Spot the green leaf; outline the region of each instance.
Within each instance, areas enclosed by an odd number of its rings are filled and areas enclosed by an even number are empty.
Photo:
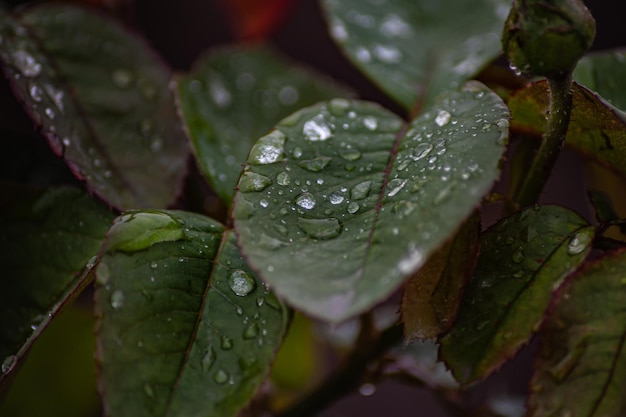
[[[624,308],[626,293],[626,251],[613,253],[591,263],[566,282],[558,292],[540,333],[541,342],[531,383],[528,416],[565,415],[573,417],[622,417],[626,408],[626,403],[623,393],[626,382],[626,312]]]
[[[432,255],[424,265],[405,285],[403,290],[401,310],[404,327],[405,343],[419,339],[436,338],[449,330],[456,317],[465,286],[472,272],[479,250],[480,217],[477,211],[461,228],[457,234]]]
[[[467,384],[486,377],[517,352],[520,347],[527,342],[541,322],[553,291],[574,270],[583,262],[590,251],[595,229],[575,213],[557,206],[540,206],[527,209],[501,221],[483,233],[481,240],[481,251],[473,277],[469,284],[459,311],[458,318],[451,331],[441,342],[441,356],[458,380]]]
[[[621,111],[615,108],[591,91],[576,83],[573,88],[573,105],[571,119],[566,139],[566,145],[590,159],[594,159],[621,175],[626,175],[626,120]],[[544,81],[531,84],[511,96],[508,103],[513,116],[512,129],[535,135],[541,135],[546,125],[545,113],[548,107],[548,100],[547,83]]]
[[[112,20],[79,8],[56,5],[43,5],[25,11],[15,19],[5,15],[0,19],[0,34],[3,40],[0,57],[4,64],[4,71],[20,101],[47,138],[54,152],[63,157],[76,176],[86,182],[87,186],[111,205],[120,208],[145,207],[165,207],[175,199],[185,170],[187,152],[186,141],[175,111],[172,95],[168,88],[169,71],[144,42]]]
[[[351,94],[320,75],[296,66],[271,49],[265,46],[223,49],[205,56],[197,62],[189,75],[179,77],[177,89],[180,109],[190,136],[198,165],[218,195],[230,204],[233,199],[242,164],[255,140],[267,132],[281,119],[301,108],[325,100]]]
[[[598,52],[592,52],[580,60],[573,74],[576,81],[584,85],[591,90],[596,92],[614,106],[626,112],[626,93],[623,92],[626,88],[626,50],[622,49],[615,50]]]
[[[368,309],[388,296],[421,266],[431,253],[444,243],[473,211],[498,175],[498,165],[507,138],[508,112],[498,97],[479,83],[470,83],[461,91],[449,92],[433,108],[407,126],[395,115],[371,103],[338,99],[302,110],[282,121],[269,137],[261,138],[252,149],[235,198],[234,219],[241,247],[250,264],[282,296],[295,307],[324,320],[339,322]]]
[[[3,216],[0,222],[0,267],[3,277],[0,282],[0,360],[2,367],[0,382],[4,380],[33,342],[66,302],[76,296],[86,284],[88,273],[95,261],[95,256],[114,216],[101,204],[78,189],[64,187],[41,193],[32,193],[21,197],[10,194],[0,202]]]
[[[469,2],[460,0],[431,1],[427,0],[386,0],[383,8],[378,1],[346,0],[324,0],[324,4],[331,34],[354,64],[406,109],[420,108],[421,103],[430,104],[441,92],[460,85],[472,77],[488,63],[497,56],[501,48],[500,39],[503,24],[510,8],[510,2],[499,0],[482,0]]]
[[[191,213],[149,210],[127,212],[116,220],[103,247],[102,259],[97,270],[98,357],[101,367],[101,382],[106,414],[112,417],[125,416],[180,416],[199,415],[221,417],[233,416],[247,403],[269,371],[270,364],[286,330],[287,310],[251,273],[239,253],[233,233],[211,219]]]

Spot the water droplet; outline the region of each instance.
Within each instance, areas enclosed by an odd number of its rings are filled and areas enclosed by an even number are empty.
[[[231,350],[233,347],[233,340],[225,336],[222,336],[221,339],[220,345],[221,349],[226,350]]]
[[[114,83],[118,88],[126,89],[130,87],[134,81],[133,74],[129,70],[120,68],[113,71],[111,76]]]
[[[429,154],[432,150],[434,147],[432,144],[428,143],[421,143],[415,147],[412,154],[412,160],[417,161],[424,158],[429,155]]]
[[[375,385],[370,383],[362,384],[359,388],[359,393],[363,396],[369,396],[373,395],[376,391],[376,387]]]
[[[371,55],[368,49],[362,46],[358,46],[355,50],[355,54],[358,61],[362,63],[369,63],[371,60]]]
[[[583,232],[579,232],[569,241],[567,251],[568,249],[568,254],[572,255],[576,255],[581,253],[586,250],[591,242],[591,234]]]
[[[272,164],[284,159],[284,146],[286,139],[286,135],[282,132],[278,130],[275,130],[267,135],[259,139],[250,152],[248,160],[249,164],[258,165]]]
[[[373,131],[377,128],[378,124],[377,120],[375,117],[371,116],[367,116],[363,119],[363,123],[365,127],[369,130]]]
[[[303,153],[302,149],[300,147],[296,147],[292,152],[292,156],[296,159],[299,159],[301,156],[302,158]]]
[[[381,34],[388,37],[406,37],[412,35],[412,30],[409,24],[405,22],[402,18],[395,14],[390,14],[385,18],[381,24],[380,29]]]
[[[334,191],[330,194],[329,199],[330,203],[334,205],[336,205],[341,203],[344,201],[344,197],[341,192],[337,191]]]
[[[288,173],[286,172],[282,172],[277,175],[277,183],[282,186],[288,186],[290,183],[290,177]]]
[[[259,205],[264,208],[267,208],[269,206],[269,202],[265,199],[261,199],[259,202]]]
[[[374,46],[374,53],[377,58],[382,62],[390,64],[394,64],[400,62],[402,58],[402,54],[400,50],[396,46],[392,45],[386,45],[378,44]]]
[[[299,166],[309,171],[314,172],[319,172],[323,170],[330,163],[332,159],[331,157],[319,156],[313,159],[305,160],[299,162]]]
[[[256,338],[259,333],[259,328],[257,323],[252,323],[244,330],[243,337],[245,339],[252,339]]]
[[[388,185],[389,190],[387,194],[388,197],[392,197],[399,193],[407,183],[407,180],[405,179],[396,178],[396,179],[391,180]]]
[[[524,256],[523,249],[524,248],[520,247],[513,253],[512,257],[512,261],[515,263],[520,263],[524,260]]]
[[[154,396],[154,392],[152,386],[148,383],[147,383],[143,385],[144,392],[149,398],[153,398]]]
[[[349,214],[355,214],[360,209],[360,205],[358,203],[354,202],[353,202],[348,205],[347,209],[346,209]]]
[[[410,245],[406,254],[400,261],[398,264],[398,269],[401,273],[406,275],[412,273],[422,264],[424,257],[422,251],[418,248],[413,245]]]
[[[30,53],[22,50],[18,50],[13,53],[14,64],[21,73],[26,77],[32,78],[38,76],[41,72],[42,67],[41,66]]]
[[[230,92],[226,89],[222,82],[215,78],[212,78],[209,86],[209,90],[211,97],[217,106],[221,108],[224,108],[230,105],[232,101],[232,97]]]
[[[47,117],[51,120],[53,120],[55,118],[55,114],[53,110],[50,108],[45,108],[44,112]]]
[[[291,86],[286,86],[281,88],[278,94],[278,98],[281,104],[287,106],[295,104],[299,98],[299,93],[297,89]]]
[[[29,90],[31,98],[36,102],[41,102],[43,99],[43,92],[41,88],[37,85],[32,85]]]
[[[213,378],[216,383],[221,384],[222,384],[226,383],[229,379],[229,374],[226,372],[220,369],[215,373],[214,378]]]
[[[152,269],[156,269],[158,266],[157,262],[151,262],[150,266]]]
[[[310,210],[314,208],[316,204],[316,201],[312,194],[307,192],[305,192],[297,196],[295,201],[297,205],[305,209]]]
[[[264,297],[260,296],[256,299],[257,308],[258,307],[262,307],[265,301]]]
[[[345,160],[351,161],[355,161],[361,158],[362,155],[361,152],[355,149],[348,149],[340,151],[340,156]]]
[[[298,227],[309,236],[315,239],[331,239],[340,235],[342,227],[338,219],[332,218],[317,219],[303,218],[302,217],[298,219]]]
[[[358,200],[366,198],[369,194],[371,187],[372,181],[364,181],[354,186],[350,191],[350,198],[353,200]]]
[[[344,115],[346,110],[350,107],[350,103],[348,100],[340,98],[336,98],[336,99],[331,100],[329,104],[329,108],[332,114],[338,117],[340,117]]]
[[[2,362],[0,370],[1,370],[3,374],[8,374],[14,367],[17,362],[17,356],[13,355],[9,355]]]
[[[435,119],[435,123],[439,126],[442,127],[446,125],[450,122],[451,118],[451,114],[444,110],[440,110]]]
[[[116,290],[111,294],[110,301],[111,307],[115,309],[118,309],[122,307],[124,302],[124,295],[122,291],[120,290]]]
[[[238,296],[242,297],[247,295],[251,293],[255,288],[256,284],[252,276],[246,272],[239,269],[235,269],[231,274],[228,281],[229,286],[232,291]]]
[[[329,125],[322,114],[318,114],[318,115],[309,120],[304,124],[303,129],[303,133],[308,140],[313,141],[323,141],[328,140],[331,136],[331,130]]]
[[[206,371],[210,370],[210,369],[215,361],[216,360],[216,356],[215,352],[213,348],[209,346],[206,350],[202,358],[202,368]]]
[[[250,171],[246,171],[242,176],[238,187],[241,192],[258,192],[263,190],[269,186],[273,182],[267,177]]]

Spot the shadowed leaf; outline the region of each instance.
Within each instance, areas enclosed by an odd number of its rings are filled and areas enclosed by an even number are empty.
[[[594,228],[576,214],[566,209],[555,206],[540,206],[527,209],[501,221],[483,233],[481,240],[481,251],[473,277],[468,286],[456,321],[450,333],[441,340],[441,356],[458,380],[465,384],[484,378],[494,371],[517,352],[520,347],[527,342],[541,322],[554,289],[558,287],[564,278],[579,266],[589,253],[594,236]]]
[[[235,415],[247,403],[269,371],[269,367],[286,329],[287,310],[249,271],[239,254],[233,234],[217,222],[196,214],[171,211],[131,211],[118,218],[108,235],[103,248],[104,252],[97,270],[96,308],[99,317],[97,354],[101,369],[101,388],[107,416],[178,416],[201,415],[226,417]]]
[[[607,256],[591,263],[566,282],[558,292],[555,300],[550,307],[546,322],[540,331],[541,343],[532,379],[528,416],[565,415],[573,417],[622,417],[626,411],[626,401],[623,394],[626,381],[626,312],[624,308],[626,295],[626,252],[621,251]]]
[[[596,92],[614,106],[626,112],[626,49],[618,49],[609,51],[593,52],[581,59],[578,64],[574,72],[574,77],[579,83],[584,85],[591,90]]]
[[[268,47],[258,46],[245,49],[225,49],[210,54],[199,60],[191,73],[178,79],[178,90],[179,106],[187,128],[199,166],[217,194],[228,203],[232,202],[242,165],[254,141],[264,134],[281,119],[301,108],[333,97],[350,95],[347,91],[318,75],[300,68],[289,62]]]
[[[103,205],[78,189],[64,187],[44,192],[18,196],[11,192],[0,200],[2,215],[0,241],[0,265],[3,277],[0,281],[0,358],[2,366],[1,383],[62,306],[76,295],[87,283],[87,274],[95,261],[95,256],[114,216]]]
[[[175,111],[172,95],[168,89],[169,71],[144,42],[112,20],[80,8],[57,5],[43,5],[28,9],[15,18],[3,15],[0,21],[0,34],[3,40],[0,56],[5,74],[11,82],[15,93],[33,120],[41,129],[55,153],[63,157],[75,175],[86,182],[87,186],[111,205],[120,208],[149,207],[165,207],[174,200],[184,173],[187,151],[186,142]]]
[[[338,99],[302,110],[283,120],[274,131],[259,140],[251,150],[246,167],[239,182],[234,211],[235,228],[243,251],[249,262],[276,291],[295,307],[324,320],[339,322],[370,308],[388,296],[421,266],[429,255],[446,241],[472,212],[498,175],[498,164],[504,149],[508,131],[508,112],[498,97],[479,83],[470,83],[461,91],[449,92],[430,110],[407,126],[395,115],[371,103]]]
[[[501,49],[500,38],[503,24],[510,7],[510,2],[499,0],[483,0],[470,2],[455,0],[438,1],[420,0],[386,0],[383,8],[378,1],[349,0],[324,0],[324,4],[331,34],[354,64],[406,109],[419,108],[422,101],[428,105],[442,92],[460,85],[473,76],[497,55]]]

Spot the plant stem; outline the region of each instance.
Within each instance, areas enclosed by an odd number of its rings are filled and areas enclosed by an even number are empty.
[[[402,340],[403,330],[402,325],[394,325],[384,330],[369,345],[356,344],[355,348],[342,365],[328,376],[317,388],[296,404],[276,417],[306,417],[313,416],[326,409],[329,405],[353,391],[359,386],[363,375],[367,370],[368,363]]]
[[[572,104],[572,78],[570,73],[561,79],[549,79],[550,103],[547,127],[540,146],[536,153],[528,175],[514,199],[520,207],[526,207],[536,202],[548,179],[564,142],[570,119]]]

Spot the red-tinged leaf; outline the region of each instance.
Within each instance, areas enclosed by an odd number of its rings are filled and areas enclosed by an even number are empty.
[[[401,312],[404,323],[404,333],[406,342],[421,339],[435,338],[449,330],[456,317],[465,285],[471,274],[479,249],[478,240],[480,229],[480,217],[477,211],[461,228],[458,233],[441,248],[431,256],[424,266],[405,284],[402,300]]]
[[[276,30],[289,14],[297,0],[266,0],[262,1],[254,0],[220,0],[220,4],[230,18],[234,30],[238,38],[248,40],[256,40],[266,38]]]
[[[529,400],[529,417],[559,416],[578,417],[623,417],[626,413],[626,398],[624,394],[626,381],[626,251],[620,251],[608,255],[591,263],[567,281],[557,293],[546,320],[540,332],[541,342],[531,383],[531,392]]]

